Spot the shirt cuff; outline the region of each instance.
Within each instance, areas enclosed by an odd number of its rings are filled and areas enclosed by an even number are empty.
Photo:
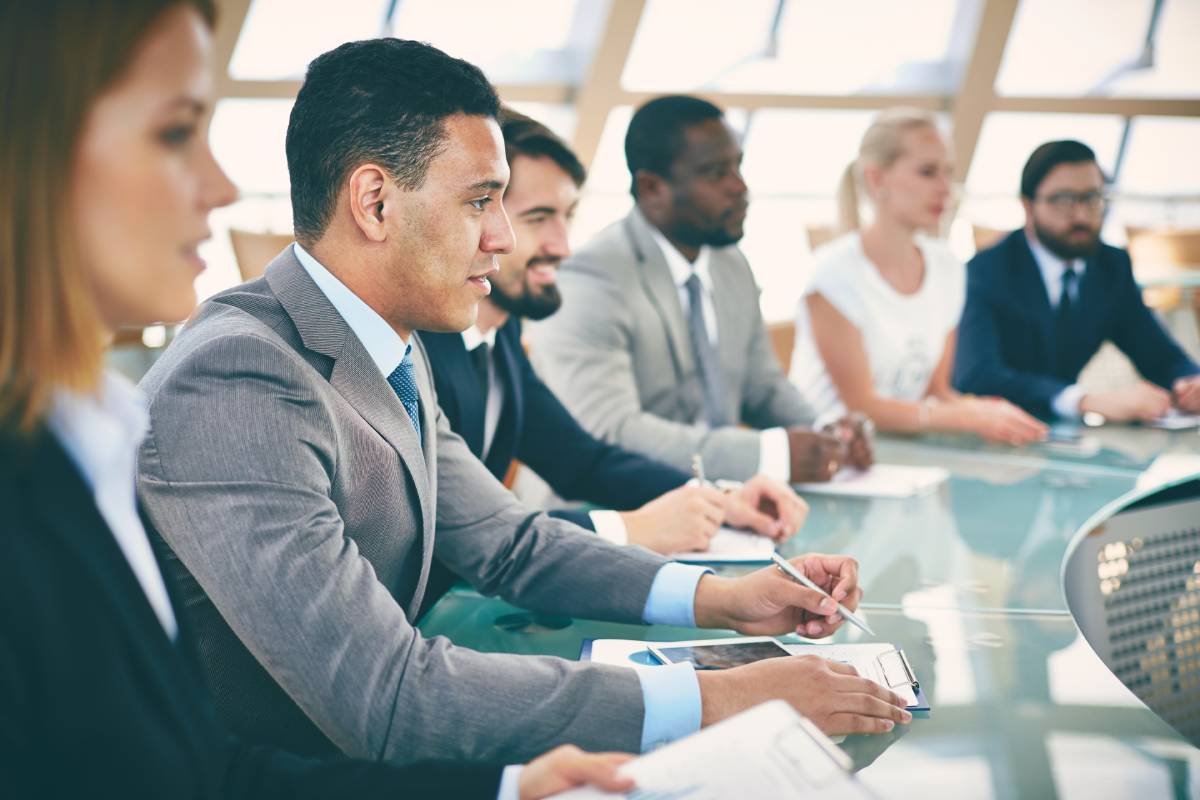
[[[642,690],[645,712],[641,745],[642,752],[646,752],[695,732],[701,728],[701,699],[698,681],[692,663],[683,662],[636,671]]]
[[[672,562],[662,566],[656,574],[644,607],[643,618],[647,624],[657,624],[681,627],[695,627],[694,609],[696,588],[701,576],[713,571],[703,567]]]
[[[760,448],[758,473],[784,483],[790,483],[790,457],[787,430],[781,427],[762,430],[760,437]]]
[[[1070,419],[1078,418],[1080,414],[1079,405],[1085,393],[1082,387],[1077,384],[1072,384],[1059,392],[1053,399],[1051,404],[1053,410],[1057,416]]]
[[[599,510],[589,512],[589,516],[592,522],[595,532],[599,537],[616,545],[622,546],[628,544],[628,536],[626,527],[619,512],[610,510]]]
[[[497,800],[519,800],[519,777],[525,765],[511,765],[504,768],[502,772],[499,788],[497,795]]]

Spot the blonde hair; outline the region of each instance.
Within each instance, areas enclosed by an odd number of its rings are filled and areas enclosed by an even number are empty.
[[[74,221],[64,211],[75,163],[75,155],[92,105],[123,72],[144,36],[167,9],[186,1],[212,25],[216,14],[210,0],[104,0],[87,4],[55,0],[4,3],[0,16],[0,431],[30,432],[38,426],[58,388],[85,391],[95,387],[103,364],[105,329],[78,246]]]
[[[925,128],[936,128],[936,121],[930,113],[916,108],[895,108],[886,110],[877,115],[864,134],[859,150],[858,157],[847,166],[840,181],[837,195],[838,203],[838,231],[842,233],[858,229],[861,224],[859,209],[860,203],[860,187],[863,182],[863,171],[868,164],[884,168],[891,166],[903,153],[903,137],[910,131]]]

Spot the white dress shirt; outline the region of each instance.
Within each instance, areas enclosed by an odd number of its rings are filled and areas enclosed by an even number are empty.
[[[1068,262],[1050,252],[1032,234],[1027,234],[1027,240],[1044,282],[1051,309],[1057,309],[1060,303],[1062,290],[1062,278],[1069,265],[1076,273],[1076,280],[1070,300],[1074,303],[1078,303],[1080,282],[1086,269],[1086,262],[1079,257]],[[1080,416],[1079,404],[1086,391],[1078,384],[1072,384],[1061,391],[1053,398],[1051,404],[1056,415],[1066,418],[1076,418]]]
[[[690,304],[686,284],[694,272],[700,280],[705,326],[711,343],[717,348],[719,333],[716,315],[712,297],[712,281],[710,269],[711,249],[707,244],[700,247],[695,262],[689,262],[678,250],[654,225],[646,223],[667,264],[677,289],[685,319],[690,314]],[[788,440],[786,429],[780,427],[761,430],[758,472],[783,482],[790,481],[790,464]]]
[[[62,445],[91,489],[97,507],[125,557],[163,628],[173,641],[178,635],[178,626],[163,579],[139,514],[136,499],[136,463],[138,449],[148,430],[149,418],[144,399],[128,380],[113,372],[105,372],[99,390],[93,394],[77,394],[59,390],[55,395],[48,420],[48,427]]]

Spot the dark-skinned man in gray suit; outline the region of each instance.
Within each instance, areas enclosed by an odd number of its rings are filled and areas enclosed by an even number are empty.
[[[699,453],[709,476],[742,480],[759,473],[790,482],[829,480],[844,464],[864,469],[873,459],[862,419],[831,420],[826,430],[814,432],[812,409],[786,378],[772,350],[759,308],[759,290],[744,254],[738,249],[749,204],[748,188],[741,175],[742,147],[720,108],[696,97],[670,96],[653,99],[634,112],[624,143],[635,208],[565,260],[559,272],[562,312],[529,327],[533,359],[541,377],[589,433],[682,469]]]

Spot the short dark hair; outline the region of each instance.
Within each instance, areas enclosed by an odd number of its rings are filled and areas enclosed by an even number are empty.
[[[681,95],[670,95],[653,99],[641,106],[633,115],[626,133],[624,145],[627,165],[631,175],[631,194],[637,198],[637,172],[644,170],[667,177],[671,166],[685,148],[684,129],[709,120],[723,118],[724,112],[714,104],[696,97]]]
[[[1035,197],[1037,189],[1049,173],[1057,166],[1066,163],[1096,162],[1095,153],[1090,147],[1076,140],[1059,140],[1045,143],[1036,148],[1030,156],[1022,171],[1020,185],[1021,196],[1031,200]]]
[[[495,118],[500,106],[497,93],[477,66],[450,56],[427,44],[390,37],[346,43],[312,60],[290,116],[286,140],[295,236],[304,244],[320,238],[330,221],[342,183],[353,170],[364,163],[378,163],[401,185],[413,191],[423,184],[430,163],[442,150],[445,134],[444,119],[457,113]]]
[[[510,167],[516,157],[522,155],[533,158],[547,157],[571,177],[578,188],[586,181],[586,169],[566,143],[543,124],[506,106],[501,109],[499,122],[505,145],[506,159]]]

